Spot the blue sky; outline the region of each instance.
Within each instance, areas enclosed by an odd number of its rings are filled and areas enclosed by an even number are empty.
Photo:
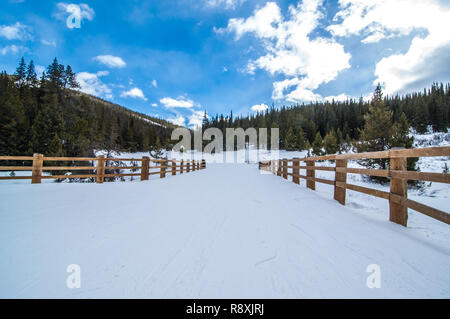
[[[198,124],[205,109],[211,115],[222,113],[246,114],[265,109],[269,105],[279,106],[318,100],[357,98],[369,96],[377,82],[381,82],[389,94],[410,92],[430,86],[433,81],[450,81],[450,6],[447,0],[342,0],[260,1],[256,0],[100,1],[65,2],[57,1],[5,0],[0,3],[0,67],[8,72],[13,72],[21,56],[28,60],[33,59],[40,71],[56,56],[62,64],[70,64],[77,73],[83,90],[140,112],[170,120],[188,126]]]

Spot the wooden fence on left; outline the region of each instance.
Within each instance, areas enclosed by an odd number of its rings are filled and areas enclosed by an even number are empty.
[[[23,164],[28,161],[32,163],[32,166],[17,165],[11,166],[0,166],[0,171],[31,171],[31,176],[0,176],[0,180],[22,180],[30,179],[32,184],[37,184],[41,183],[42,179],[78,179],[91,178],[95,179],[97,183],[103,183],[106,178],[133,176],[139,176],[141,181],[148,180],[150,175],[159,175],[161,179],[169,175],[176,175],[204,169],[206,168],[206,160],[182,160],[152,159],[148,157],[136,158],[106,158],[102,156],[94,158],[68,157],[46,157],[41,154],[35,154],[32,156],[0,156],[0,161],[19,162]],[[96,166],[45,166],[46,162],[58,162],[69,163],[96,162]],[[108,162],[141,162],[140,166],[108,166]],[[81,171],[90,171],[92,174],[83,174],[61,175],[58,172],[65,172]],[[135,171],[140,170],[140,173],[114,173],[118,170],[130,170]],[[57,172],[58,175],[43,175],[43,172]]]

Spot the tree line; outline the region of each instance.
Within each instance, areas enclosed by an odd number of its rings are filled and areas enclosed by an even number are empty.
[[[435,132],[446,132],[450,124],[450,85],[434,83],[430,89],[402,96],[384,97],[380,84],[375,90],[372,100],[368,101],[351,99],[344,101],[319,102],[278,108],[272,106],[265,111],[254,114],[233,117],[232,111],[228,117],[221,114],[208,119],[206,112],[203,121],[203,128],[216,127],[223,130],[224,135],[226,128],[279,128],[280,140],[280,148],[291,151],[298,150],[310,150],[313,155],[332,154],[346,150],[357,142],[366,140],[366,144],[361,142],[357,149],[366,151],[395,146],[410,147],[410,141],[406,141],[410,126],[419,134],[427,132],[430,127]],[[380,147],[369,148],[367,141],[376,139],[383,135]],[[392,135],[389,139],[385,135]]]
[[[94,149],[135,152],[161,148],[169,143],[172,130],[175,126],[166,121],[131,111],[123,107],[83,93],[77,90],[79,86],[76,76],[70,65],[64,66],[55,58],[39,79],[32,60],[28,65],[22,57],[14,75],[9,75],[5,71],[0,74],[0,155],[31,155],[36,152],[49,156],[93,156]]]

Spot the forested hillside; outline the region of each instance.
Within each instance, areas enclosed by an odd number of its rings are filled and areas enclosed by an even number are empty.
[[[450,124],[450,84],[444,85],[435,83],[430,89],[402,96],[382,96],[381,87],[377,88],[371,101],[357,100],[348,100],[344,102],[325,102],[297,105],[290,107],[272,108],[254,115],[235,117],[231,116],[217,115],[210,119],[205,118],[203,122],[203,128],[217,127],[225,131],[226,127],[259,128],[280,127],[280,148],[288,150],[298,150],[309,149],[309,146],[316,146],[316,150],[321,149],[324,145],[322,140],[329,136],[328,141],[330,145],[336,139],[338,146],[367,138],[378,138],[377,134],[385,135],[395,133],[393,129],[395,125],[406,127],[407,131],[410,126],[419,133],[424,133],[430,125],[435,132],[446,132]],[[367,122],[377,122],[381,126],[368,135],[363,135]],[[327,153],[335,153],[338,149],[330,147]],[[370,112],[370,108],[375,104],[379,106],[374,108],[374,112]],[[386,123],[379,123],[381,118]]]
[[[165,121],[134,112],[123,107],[77,91],[78,85],[75,74],[70,67],[59,64],[56,58],[39,80],[32,60],[27,66],[23,57],[15,74],[10,76],[6,72],[0,73],[0,155],[30,155],[34,153],[41,153],[47,156],[88,156],[93,155],[93,150],[97,149],[136,152],[137,151],[148,151],[153,148],[159,148],[169,142],[172,130],[175,126]]]

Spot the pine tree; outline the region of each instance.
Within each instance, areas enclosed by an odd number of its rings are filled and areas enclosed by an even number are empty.
[[[335,134],[334,130],[331,130],[325,137],[323,144],[326,154],[334,154],[338,152],[339,150],[339,145],[337,140],[336,133]]]
[[[26,84],[34,88],[35,87],[37,87],[38,81],[33,60],[31,60],[27,68],[26,73]]]
[[[64,73],[64,88],[68,88],[66,87],[73,89],[80,88],[80,84],[77,82],[76,75],[72,70],[71,66],[69,65],[68,65]]]
[[[306,147],[306,143],[305,134],[300,124],[297,128],[296,133],[297,146],[295,147],[299,150],[304,150]]]
[[[56,88],[60,88],[64,87],[65,79],[65,72],[64,65],[59,64],[57,58],[55,57],[51,65],[48,66],[47,71],[47,75],[48,79],[52,85]]]
[[[316,136],[313,143],[312,144],[312,154],[318,156],[324,155],[323,154],[323,142],[322,137],[320,133],[320,131],[319,130],[316,134]]]
[[[20,62],[19,65],[16,70],[15,75],[17,77],[17,81],[19,85],[19,86],[23,86],[26,82],[26,75],[27,77],[26,68],[26,64],[24,58],[25,57],[22,57]]]
[[[285,141],[285,150],[290,151],[298,150],[297,149],[297,140],[292,127],[290,127],[286,134]]]
[[[380,84],[378,84],[373,97],[371,105],[368,112],[365,116],[365,124],[364,128],[361,132],[360,130],[361,142],[356,144],[358,152],[371,152],[388,150],[390,147],[390,141],[394,132],[394,127],[392,119],[393,115],[392,111],[388,110],[384,104],[383,95]],[[383,169],[387,168],[387,159],[378,159],[374,160],[365,160],[360,162],[370,168],[374,168],[378,166]]]

